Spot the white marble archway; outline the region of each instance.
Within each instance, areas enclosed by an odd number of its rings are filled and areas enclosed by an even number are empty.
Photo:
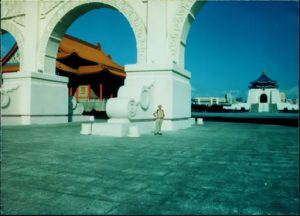
[[[166,113],[163,130],[174,130],[189,127],[191,123],[191,89],[190,82],[191,72],[184,70],[184,55],[186,39],[192,23],[204,2],[199,0],[88,0],[78,0],[74,1],[64,0],[42,1],[12,0],[3,0],[1,11],[1,20],[4,29],[10,32],[15,36],[20,48],[24,73],[14,74],[7,74],[6,81],[19,86],[15,93],[14,99],[15,103],[8,107],[4,111],[7,120],[14,124],[36,124],[66,122],[68,118],[68,99],[67,78],[55,74],[56,56],[60,42],[65,32],[75,19],[92,9],[109,7],[118,11],[127,19],[135,35],[137,50],[137,63],[132,65],[125,65],[126,77],[124,84],[119,90],[117,97],[109,100],[107,104],[107,113],[110,118],[110,127],[114,124],[123,125],[122,128],[128,128],[130,124],[138,125],[141,131],[150,132],[153,127],[153,112],[161,103]],[[9,23],[17,23],[16,29]]]
[[[146,60],[146,29],[145,25],[142,20],[132,7],[132,6],[125,1],[111,0],[90,0],[88,1],[68,1],[59,7],[56,13],[52,15],[49,19],[49,21],[43,33],[40,41],[41,41],[39,52],[39,62],[38,67],[41,71],[45,71],[47,73],[53,73],[55,70],[55,60],[57,52],[58,47],[61,39],[64,33],[71,23],[79,16],[90,10],[97,8],[105,7],[109,7],[117,10],[125,16],[133,30],[136,39],[137,47],[137,63],[144,63]]]

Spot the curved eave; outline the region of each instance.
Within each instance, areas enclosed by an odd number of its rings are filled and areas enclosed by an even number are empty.
[[[106,55],[105,54],[99,47],[88,45],[80,40],[71,36],[67,35],[65,35],[62,40],[60,45],[60,49],[64,51],[62,52],[69,53],[76,53],[80,58],[91,61],[96,63],[105,65],[105,66],[113,68],[117,70],[124,70],[124,68],[113,61],[112,61],[110,57]]]
[[[70,73],[77,74],[77,70],[66,65],[60,62],[56,62],[56,68],[62,71]]]
[[[251,85],[275,85],[273,86],[277,85],[277,82],[256,82],[252,83],[251,81]]]
[[[71,73],[77,75],[87,75],[103,73],[110,73],[116,76],[124,78],[126,77],[126,74],[123,72],[108,68],[103,65],[84,66],[81,66],[77,69],[72,68],[62,63],[58,62],[57,61],[56,66],[57,68],[62,71],[67,73]]]
[[[18,72],[19,70],[19,65],[6,65],[1,67],[1,71],[2,73],[13,72]]]
[[[65,59],[66,58],[70,57],[76,53],[73,52],[69,53],[61,51],[61,53],[60,51],[57,55],[57,60]]]
[[[254,86],[249,86],[249,89],[265,89],[276,88],[280,87],[278,85],[274,86],[275,85],[256,85]]]
[[[112,68],[109,68],[104,65],[95,65],[91,66],[80,66],[78,69],[77,74],[80,75],[94,74],[101,73],[110,73],[119,77],[121,77],[125,78],[126,76],[126,74],[124,72],[116,70]]]

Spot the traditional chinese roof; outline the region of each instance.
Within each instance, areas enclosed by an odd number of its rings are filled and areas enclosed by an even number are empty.
[[[56,69],[59,74],[67,75],[86,75],[102,73],[109,73],[118,77],[125,77],[124,67],[120,66],[111,59],[110,55],[106,55],[101,49],[101,47],[99,43],[96,45],[91,44],[76,38],[69,35],[65,35],[62,39],[59,47],[56,62]],[[17,53],[18,47],[16,43],[12,48],[2,60],[1,58],[2,72],[15,72],[19,70],[19,60],[14,62],[14,64],[9,64],[9,61],[15,57]]]
[[[254,81],[250,82],[249,88],[251,89],[255,89],[272,88],[278,88],[277,81],[272,80],[267,76],[265,72],[262,72],[261,76],[257,79]]]

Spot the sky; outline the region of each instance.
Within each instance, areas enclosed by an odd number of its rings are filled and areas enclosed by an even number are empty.
[[[278,81],[280,91],[286,92],[288,98],[298,97],[299,87],[299,70],[298,5],[298,1],[208,1],[203,6],[191,27],[187,40],[185,54],[185,69],[191,72],[192,97],[210,96],[215,97],[224,97],[225,93],[230,93],[235,97],[242,97],[246,101],[249,83],[259,77],[264,70],[271,79]],[[99,41],[105,53],[111,55],[114,61],[121,65],[132,64],[136,63],[137,56],[136,43],[133,31],[125,17],[116,10],[108,9],[95,9],[84,14],[74,21],[66,33],[94,44]],[[6,35],[2,37],[1,44],[4,55],[12,44],[10,37]]]

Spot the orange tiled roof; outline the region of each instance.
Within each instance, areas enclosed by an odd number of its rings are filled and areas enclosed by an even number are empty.
[[[124,67],[121,66],[114,62],[109,55],[105,55],[105,54],[101,49],[99,45],[93,45],[69,35],[65,35],[62,39],[59,48],[56,61],[56,68],[60,71],[67,73],[70,73],[78,75],[95,74],[107,71],[113,74],[121,77],[125,77]],[[18,49],[17,44],[15,44],[5,57],[1,61],[2,68],[2,72],[13,72],[19,70],[19,65],[10,66],[5,64],[13,55]],[[70,61],[66,64],[66,60],[70,59],[75,56],[86,63],[84,65],[80,65],[74,66]]]

